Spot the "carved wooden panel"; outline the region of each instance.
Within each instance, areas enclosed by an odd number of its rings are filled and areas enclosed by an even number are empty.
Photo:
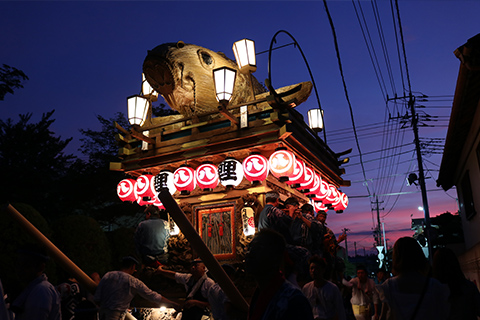
[[[195,207],[195,213],[197,228],[198,232],[202,239],[213,254],[213,255],[219,259],[231,259],[235,257],[235,249],[236,245],[235,240],[235,227],[234,229],[235,206],[235,202],[228,202],[219,204]]]

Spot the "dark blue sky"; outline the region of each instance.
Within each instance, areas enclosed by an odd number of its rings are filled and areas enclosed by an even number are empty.
[[[68,152],[75,152],[80,145],[78,129],[99,128],[95,115],[109,117],[118,111],[126,112],[126,97],[140,92],[141,68],[147,51],[162,43],[180,40],[223,52],[233,60],[232,43],[245,37],[256,41],[257,52],[268,50],[271,38],[279,30],[286,30],[294,36],[300,45],[311,67],[325,114],[327,135],[330,147],[336,152],[353,148],[345,179],[352,180],[352,187],[343,189],[350,197],[350,206],[343,215],[332,214],[327,221],[336,233],[346,226],[351,230],[350,242],[357,241],[357,248],[372,246],[373,238],[365,235],[373,226],[370,202],[359,164],[358,150],[351,134],[348,139],[341,134],[352,128],[350,113],[343,89],[330,26],[322,1],[101,1],[0,1],[0,63],[13,66],[24,71],[30,79],[24,87],[0,102],[2,119],[11,118],[18,121],[18,114],[33,112],[33,122],[38,120],[42,113],[55,109],[53,130],[63,138],[74,137]],[[375,72],[355,13],[363,10],[379,63],[385,65],[370,1],[355,2],[355,8],[351,1],[329,1],[328,5],[335,26],[345,78],[357,128],[360,134],[360,147],[365,156],[370,192],[378,194],[419,191],[415,186],[401,188],[406,172],[417,170],[411,152],[405,152],[405,158],[390,172],[379,173],[379,154],[367,153],[382,149],[382,128],[363,136],[360,131],[388,119],[388,111],[396,113],[394,106],[386,107],[385,96],[404,95],[389,1],[377,1],[380,20],[390,60],[394,85],[387,84],[383,93]],[[480,1],[399,1],[399,5],[412,90],[432,97],[445,96],[424,103],[432,108],[423,110],[431,115],[448,116],[460,63],[452,52],[480,30]],[[382,196],[387,236],[393,242],[397,236],[394,231],[409,228],[411,214],[418,218],[424,215],[416,209],[421,199],[419,192],[398,197]],[[274,52],[272,58],[272,79],[275,88],[310,80],[305,65],[297,48],[289,47]],[[431,217],[448,210],[456,211],[455,192],[433,191],[429,194]],[[445,138],[447,121],[439,122],[436,127],[419,129],[422,137]],[[434,191],[440,157],[433,155],[427,158],[430,177],[427,188]],[[267,53],[257,56],[257,79],[262,82],[267,76]],[[390,188],[379,184],[378,176],[396,174],[398,178]],[[312,96],[307,102],[297,108],[305,114],[308,109],[318,107]],[[403,130],[403,140],[397,140],[397,144],[412,143],[411,130]],[[281,35],[277,37],[278,45],[290,43],[290,38]],[[388,76],[385,68],[381,73],[388,84]],[[406,74],[402,65],[404,83]]]

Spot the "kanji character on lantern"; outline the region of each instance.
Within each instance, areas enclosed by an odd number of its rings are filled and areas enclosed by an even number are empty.
[[[214,189],[218,185],[219,179],[218,169],[214,164],[206,163],[199,166],[196,170],[196,179],[198,186],[202,189],[206,191],[210,191]]]
[[[295,167],[295,154],[287,150],[282,149],[274,152],[269,158],[270,172],[281,181],[288,181],[289,177],[293,174]]]
[[[298,189],[302,191],[303,192],[307,192],[312,188],[314,187],[315,179],[315,175],[314,170],[307,166],[305,166],[305,181],[304,183],[300,183],[300,187]]]
[[[243,169],[245,177],[249,182],[256,183],[265,180],[267,177],[269,169],[269,166],[267,158],[259,154],[252,154],[246,158],[243,162]]]
[[[122,201],[136,201],[137,196],[136,196],[135,192],[135,188],[136,180],[132,179],[123,179],[125,180],[121,180],[117,186],[117,194]]]
[[[138,197],[147,197],[151,198],[155,196],[156,194],[154,183],[154,176],[148,173],[147,173],[138,177],[136,183],[136,192]]]
[[[305,182],[305,163],[301,160],[297,158],[295,160],[295,165],[293,173],[289,178],[289,179],[290,180],[285,182],[290,185],[294,188],[296,188],[300,187],[300,184]]]
[[[231,158],[228,158],[219,164],[218,170],[220,182],[223,186],[229,187],[233,187],[238,186],[241,182],[243,178],[243,168],[241,163],[235,159]]]
[[[174,173],[174,182],[176,189],[182,193],[180,194],[188,194],[196,188],[195,170],[187,165],[183,165],[177,169]]]
[[[341,213],[348,207],[349,199],[348,201],[348,196],[344,193],[339,191],[339,198],[340,200],[338,204],[333,206],[335,207],[333,208],[336,212],[337,213]]]
[[[154,181],[155,191],[158,193],[163,190],[166,189],[170,192],[169,193],[173,195],[176,191],[176,188],[174,182],[174,174],[171,172],[167,170],[162,170],[160,173],[155,176]]]

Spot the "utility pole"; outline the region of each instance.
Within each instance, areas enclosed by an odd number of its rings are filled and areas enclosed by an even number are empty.
[[[345,250],[346,252],[345,257],[345,261],[348,261],[348,247],[347,240],[348,242],[348,237],[346,237],[345,240]],[[346,234],[349,231],[351,230],[347,228],[345,228],[341,230]]]
[[[428,249],[428,254],[430,262],[432,262],[432,258],[433,248],[431,241],[431,227],[427,194],[426,187],[424,170],[423,165],[422,155],[418,130],[419,115],[416,113],[415,106],[415,97],[410,90],[408,97],[407,96],[391,98],[387,101],[400,99],[405,100],[408,98],[408,106],[410,110],[412,119],[411,122],[414,134],[414,140],[418,166],[419,174],[418,180],[421,190],[423,207],[424,211],[425,233],[427,239]],[[409,117],[408,114],[403,117],[398,116],[401,122],[406,122]]]
[[[356,242],[354,242],[354,247],[355,257],[357,257],[357,251]]]
[[[408,104],[410,108],[412,116],[412,125],[414,133],[414,138],[417,157],[418,166],[419,172],[419,182],[421,190],[422,198],[425,219],[425,229],[428,247],[428,253],[430,262],[432,262],[432,258],[433,248],[431,241],[431,228],[429,210],[426,188],[422,157],[418,132],[418,115],[415,110],[415,98],[410,91]]]
[[[373,210],[376,210],[377,217],[376,240],[376,244],[377,246],[381,246],[382,244],[382,235],[380,219],[380,210],[383,210],[383,208],[379,208],[379,203],[383,203],[383,201],[381,202],[378,201],[378,195],[375,202],[376,206]]]

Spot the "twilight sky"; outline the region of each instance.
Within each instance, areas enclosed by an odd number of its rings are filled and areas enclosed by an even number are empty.
[[[416,209],[422,204],[419,186],[405,186],[405,177],[411,172],[418,172],[414,150],[412,131],[407,122],[403,127],[398,117],[406,114],[405,104],[386,103],[387,97],[402,96],[409,91],[408,79],[415,96],[426,95],[425,101],[417,100],[417,111],[432,116],[436,121],[423,122],[430,127],[420,127],[420,138],[430,138],[426,144],[430,151],[424,157],[426,173],[430,216],[457,211],[455,189],[446,193],[438,189],[435,184],[441,159],[438,146],[443,147],[459,65],[453,51],[480,31],[480,1],[410,1],[400,0],[398,4],[403,32],[408,70],[406,74],[402,47],[397,48],[395,42],[401,35],[395,34],[390,1],[374,1],[327,1],[335,28],[345,81],[364,163],[366,182],[360,164],[359,151],[352,132],[352,121],[339,70],[331,27],[322,1],[48,1],[0,1],[0,63],[13,66],[25,72],[30,79],[13,95],[7,95],[1,106],[0,118],[18,120],[18,114],[33,113],[32,121],[38,121],[42,113],[55,109],[53,131],[63,138],[74,138],[67,151],[74,154],[80,145],[79,128],[100,129],[95,116],[111,117],[116,111],[126,112],[126,97],[140,92],[141,70],[147,51],[162,43],[182,41],[222,52],[233,59],[231,48],[234,41],[246,38],[255,40],[258,56],[256,78],[263,83],[267,74],[268,49],[273,35],[279,30],[286,30],[295,37],[308,60],[325,114],[327,142],[333,151],[338,152],[353,148],[344,179],[353,181],[351,187],[342,189],[350,198],[350,205],[343,214],[329,214],[328,224],[338,235],[344,227],[349,229],[348,248],[353,255],[354,242],[359,253],[373,247],[372,227],[376,224],[376,213],[372,214],[372,202],[378,197],[381,221],[385,224],[386,236],[390,246],[400,236],[414,234],[410,230],[411,218],[422,218],[424,213]],[[272,52],[272,81],[275,88],[311,80],[298,48],[288,46]],[[297,109],[304,114],[318,104],[313,96]],[[279,34],[276,45],[291,44],[291,38]],[[381,26],[385,46],[380,45],[377,25]],[[368,49],[363,35],[370,36]],[[385,61],[384,52],[388,54],[389,70]],[[372,61],[378,61],[378,67],[374,68]],[[378,14],[375,19],[373,7]]]

